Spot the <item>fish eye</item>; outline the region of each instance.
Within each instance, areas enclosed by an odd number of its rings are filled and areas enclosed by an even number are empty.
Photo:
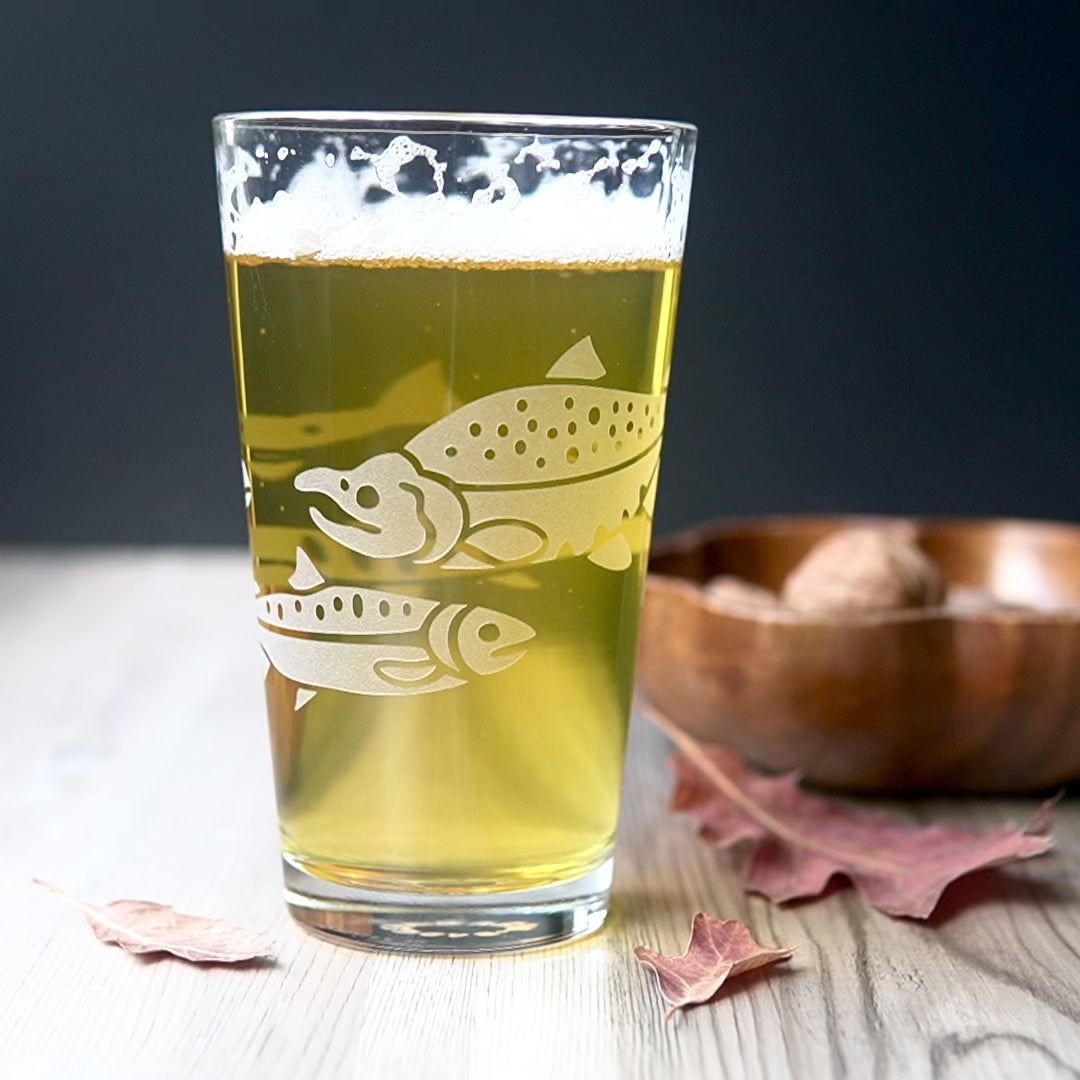
[[[378,491],[371,485],[363,485],[356,490],[355,499],[358,505],[365,509],[371,509],[378,505],[380,499]]]
[[[493,623],[484,623],[477,631],[478,637],[485,642],[491,643],[497,640],[500,635],[500,631],[497,625]]]

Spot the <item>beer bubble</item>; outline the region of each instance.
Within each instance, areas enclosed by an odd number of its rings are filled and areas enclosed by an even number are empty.
[[[358,592],[353,594],[351,604],[354,616],[359,619],[363,613],[363,604],[361,594]]]
[[[594,425],[599,423],[601,416],[601,410],[595,406],[590,409],[588,416],[589,422]]]
[[[522,455],[526,452],[527,446],[526,442],[522,440],[515,441],[514,448],[516,454]]]
[[[390,615],[390,603],[384,599],[379,602],[379,612],[384,618]]]
[[[579,451],[576,446],[571,446],[566,452],[566,459],[569,464],[575,464],[579,459]]]
[[[325,616],[325,607],[321,604],[317,604],[315,608],[315,613],[318,620],[323,620]]]
[[[341,596],[335,596],[333,599],[333,605],[334,609],[338,612],[342,611],[343,606],[343,602]]]

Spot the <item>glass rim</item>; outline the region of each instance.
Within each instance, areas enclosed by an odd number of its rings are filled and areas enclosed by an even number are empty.
[[[218,113],[211,121],[216,132],[223,133],[235,128],[270,128],[283,131],[353,130],[357,131],[384,130],[398,125],[414,134],[448,134],[519,135],[542,134],[561,137],[616,136],[622,137],[671,135],[696,136],[698,128],[691,123],[655,119],[543,114],[451,111],[264,110]]]

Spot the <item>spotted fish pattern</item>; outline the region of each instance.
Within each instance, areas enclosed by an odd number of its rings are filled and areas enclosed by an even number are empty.
[[[314,505],[308,509],[314,523],[326,536],[352,551],[373,558],[406,558],[452,570],[488,569],[584,555],[599,566],[616,572],[630,567],[633,556],[626,534],[629,524],[652,518],[666,397],[587,385],[606,374],[589,338],[583,338],[554,363],[544,384],[500,391],[468,403],[425,427],[398,451],[375,455],[350,470],[311,468],[296,475],[295,488],[329,499],[350,520],[342,524]],[[298,548],[289,590],[257,598],[261,645],[276,670],[297,683],[296,709],[303,707],[319,688],[367,695],[430,694],[462,685],[469,677],[493,675],[518,662],[536,631],[526,623],[504,612],[348,585],[327,583],[302,548]]]
[[[289,592],[270,593],[256,599],[261,645],[277,671],[303,686],[379,696],[438,692],[461,685],[472,675],[491,675],[510,667],[524,655],[523,645],[535,635],[531,626],[513,617],[482,606],[447,604],[385,591],[329,584],[304,594]],[[386,636],[401,636],[401,642],[386,642]],[[307,559],[300,548],[298,561]],[[298,702],[311,700],[306,694]]]
[[[352,521],[343,524],[313,505],[309,514],[322,532],[351,550],[375,558],[410,557],[417,563],[436,563],[450,569],[486,569],[507,564],[539,562],[587,553],[598,564],[617,571],[630,564],[630,548],[616,537],[624,521],[641,513],[652,517],[666,398],[663,394],[643,394],[563,381],[498,391],[473,401],[426,427],[406,443],[402,451],[377,455],[351,470],[309,469],[296,476],[296,488],[329,497]],[[587,337],[560,358],[548,374],[596,379],[604,370]],[[609,536],[619,555],[593,548],[599,536]]]

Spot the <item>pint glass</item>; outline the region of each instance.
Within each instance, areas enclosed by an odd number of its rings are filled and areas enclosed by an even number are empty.
[[[639,620],[657,479],[695,136],[694,127],[653,121],[454,114],[262,113],[219,116],[214,128],[259,642],[267,660],[266,689],[288,907],[302,925],[334,940],[375,948],[432,952],[499,951],[556,941],[595,930],[606,916]]]

